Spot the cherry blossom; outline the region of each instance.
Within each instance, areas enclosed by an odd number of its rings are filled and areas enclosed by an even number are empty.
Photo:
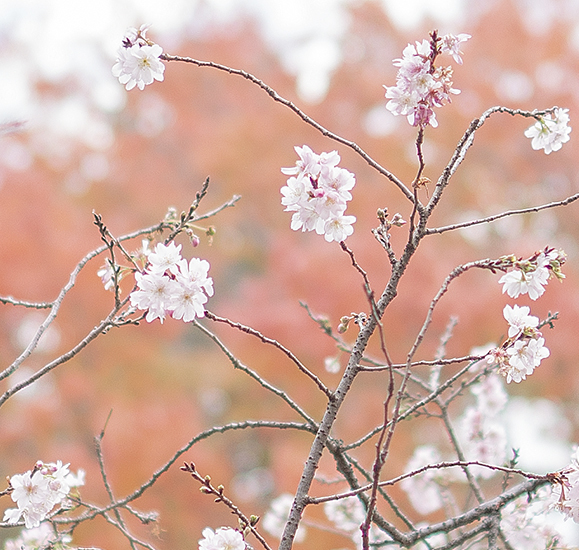
[[[180,251],[181,251],[182,245],[177,245],[173,242],[171,242],[167,245],[160,243],[157,244],[153,252],[150,252],[148,259],[150,263],[149,269],[151,273],[163,274],[166,270],[174,274],[178,272],[178,267],[177,265],[182,259]]]
[[[347,531],[352,531],[357,530],[364,521],[366,516],[364,509],[362,505],[357,497],[348,497],[342,499],[329,501],[324,504],[324,511],[328,519],[334,523],[341,529]]]
[[[136,273],[136,278],[138,290],[132,292],[130,295],[131,304],[141,310],[147,310],[146,318],[147,322],[151,322],[157,318],[163,323],[170,302],[178,289],[177,282],[164,275],[150,272],[148,273]]]
[[[471,35],[464,33],[458,35],[448,34],[441,38],[441,53],[446,53],[452,55],[454,61],[460,65],[463,63],[461,56],[462,52],[460,50],[460,44],[466,41],[471,38]]]
[[[138,29],[130,28],[125,35],[122,45],[117,52],[117,60],[112,69],[113,75],[118,78],[120,83],[125,85],[126,89],[131,90],[136,86],[142,91],[146,85],[150,84],[155,80],[160,81],[164,80],[164,65],[159,58],[163,52],[160,46],[149,41],[145,36],[148,26],[142,26]]]
[[[147,268],[143,273],[137,272],[135,276],[138,288],[130,294],[131,304],[138,309],[147,310],[145,319],[150,322],[157,318],[163,323],[165,315],[169,314],[174,318],[189,322],[197,318],[203,317],[205,313],[204,305],[213,294],[213,280],[207,275],[210,267],[209,262],[194,257],[188,262],[182,258],[180,253],[181,245],[177,246],[172,242],[167,245],[161,243],[157,244],[153,252],[149,252]]]
[[[545,291],[544,287],[549,279],[549,271],[543,267],[538,267],[532,271],[526,271],[515,269],[503,275],[499,281],[503,286],[503,293],[507,293],[512,298],[517,298],[519,295],[528,293],[529,297],[533,300],[538,299]]]
[[[460,91],[452,88],[452,67],[437,67],[433,64],[440,53],[449,53],[457,63],[462,64],[460,45],[471,37],[467,34],[449,35],[439,38],[433,33],[431,42],[424,40],[413,45],[409,43],[403,51],[403,57],[394,60],[393,64],[399,68],[396,81],[396,86],[386,87],[387,109],[395,115],[405,115],[411,125],[423,127],[430,125],[434,127],[438,125],[434,111],[434,107],[439,107],[451,102],[451,95],[460,93]]]
[[[561,266],[566,262],[566,256],[565,251],[547,247],[543,251],[537,252],[528,259],[524,260],[509,256],[502,258],[512,269],[506,273],[499,279],[499,283],[503,285],[503,293],[507,293],[512,298],[516,298],[522,294],[528,294],[532,300],[538,299],[545,291],[544,287],[552,275],[561,281],[565,276],[561,271]]]
[[[508,356],[508,364],[504,364],[501,371],[506,375],[507,383],[513,381],[518,383],[525,379],[527,375],[532,374],[535,368],[539,366],[541,360],[549,356],[551,352],[544,345],[544,338],[540,337],[539,338],[523,339],[515,341],[514,344],[507,348],[506,352]]]
[[[426,515],[441,508],[443,503],[440,491],[440,483],[444,478],[443,470],[430,469],[418,474],[404,479],[401,483],[402,488],[407,494],[414,508],[421,514]],[[442,461],[439,453],[437,449],[429,445],[424,445],[416,448],[413,455],[408,463],[406,467],[406,471],[411,472],[427,465],[434,464]]]
[[[528,329],[532,330],[538,326],[539,322],[538,318],[529,314],[531,309],[527,306],[519,306],[515,304],[513,307],[506,305],[503,311],[504,318],[506,319],[509,324],[508,335],[511,339],[523,333]]]
[[[242,534],[238,531],[231,528],[225,527],[218,528],[215,532],[208,527],[203,530],[202,534],[204,538],[199,541],[199,550],[245,550],[246,545]]]
[[[337,166],[341,158],[336,151],[315,154],[307,145],[295,148],[299,158],[294,167],[280,169],[283,173],[290,176],[285,187],[281,188],[282,197],[281,202],[286,211],[292,211],[291,230],[313,231],[324,236],[327,242],[341,242],[353,233],[352,225],[357,219],[353,216],[344,214],[348,201],[352,198],[351,191],[355,184],[354,174]]]
[[[534,125],[528,128],[524,133],[526,137],[532,139],[531,145],[534,150],[544,149],[545,153],[549,154],[553,151],[557,151],[570,139],[569,135],[570,131],[568,109],[556,108],[553,113],[539,118]]]
[[[552,496],[554,503],[554,507],[561,512],[568,518],[572,519],[574,522],[579,523],[579,447],[575,446],[573,452],[571,463],[556,476],[552,486]]]
[[[463,452],[466,460],[479,461],[484,463],[500,465],[504,463],[506,456],[507,440],[504,425],[496,414],[491,414],[477,403],[477,406],[467,408],[461,418],[459,436],[463,443]],[[492,477],[496,472],[488,467],[474,466],[469,469],[473,475],[485,479]]]
[[[57,534],[49,523],[45,522],[36,527],[28,529],[23,529],[18,538],[6,540],[4,546],[4,550],[37,550],[43,548],[52,548],[62,550],[69,548],[68,543],[72,541],[72,537],[63,533]]]
[[[17,504],[17,508],[5,510],[4,521],[10,523],[17,523],[23,517],[26,528],[31,529],[39,526],[42,521],[46,518],[52,509],[66,498],[70,490],[68,482],[69,476],[68,464],[63,465],[61,461],[45,464],[39,460],[34,469],[23,474],[15,474],[10,478],[11,498]]]

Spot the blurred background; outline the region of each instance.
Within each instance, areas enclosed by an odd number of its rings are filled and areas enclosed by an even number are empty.
[[[425,131],[426,176],[435,182],[471,120],[495,104],[524,109],[567,107],[573,124],[579,97],[579,3],[575,0],[364,0],[115,0],[0,0],[0,122],[14,127],[0,136],[0,295],[31,301],[53,301],[81,257],[102,244],[91,213],[95,210],[116,237],[159,222],[170,206],[186,211],[207,175],[211,178],[210,192],[199,210],[205,213],[240,193],[241,201],[209,222],[217,228],[212,243],[201,233],[197,249],[183,238],[183,256],[209,259],[216,292],[207,305],[212,312],[252,326],[287,346],[332,388],[341,377],[324,369],[325,358],[337,356],[343,369],[346,360],[300,306],[300,300],[336,327],[341,316],[368,309],[359,277],[338,245],[311,233],[292,232],[278,192],[287,179],[279,169],[296,163],[295,145],[307,144],[316,152],[339,150],[342,166],[356,174],[357,182],[348,212],[358,218],[349,244],[378,294],[390,275],[388,259],[372,235],[378,206],[409,217],[410,209],[402,194],[352,151],[325,138],[246,80],[207,68],[167,62],[164,81],[127,93],[110,71],[126,27],[150,23],[149,36],[169,53],[222,63],[255,74],[327,128],[358,144],[407,184],[416,174],[415,129],[386,111],[383,85],[395,85],[396,69],[392,64],[409,41],[426,39],[430,30],[473,35],[464,46],[463,66],[454,65],[454,86],[463,92],[437,114],[439,127]],[[293,412],[231,365],[214,344],[192,326],[171,320],[113,330],[2,407],[0,427],[0,474],[7,476],[31,469],[36,460],[68,462],[88,472],[82,498],[102,505],[108,501],[99,476],[93,441],[112,410],[103,444],[107,469],[116,497],[131,493],[193,436],[212,426],[245,419],[298,420]],[[395,361],[402,362],[424,319],[430,301],[451,269],[468,261],[507,254],[527,256],[549,244],[568,253],[564,285],[552,281],[531,312],[541,317],[559,311],[555,330],[544,330],[551,356],[524,383],[507,387],[512,398],[505,416],[513,446],[520,449],[520,466],[540,473],[565,467],[579,428],[576,333],[579,326],[577,205],[427,238],[408,270],[384,322],[388,347]],[[498,114],[482,128],[430,223],[444,225],[566,198],[579,190],[576,136],[557,153],[534,152],[523,134],[530,121]],[[198,444],[183,457],[224,487],[246,514],[263,514],[273,496],[295,490],[312,438],[302,433],[257,430],[215,436]],[[475,346],[501,342],[506,330],[499,276],[471,272],[456,282],[437,308],[430,333],[417,356],[431,360],[451,315],[459,317],[446,355],[465,355]],[[236,525],[228,510],[199,493],[197,483],[174,466],[135,506],[161,513],[157,526],[134,526],[137,533],[160,549],[195,547],[204,526]],[[0,387],[3,391],[75,345],[113,307],[113,294],[104,290],[97,273],[105,259],[101,256],[87,264],[37,351]],[[292,396],[318,419],[325,401],[282,355],[245,334],[204,321],[243,362]],[[384,375],[361,375],[344,407],[334,435],[349,442],[379,423],[387,383]],[[0,355],[3,369],[25,348],[45,314],[7,305],[0,307]],[[107,548],[125,548],[121,535],[99,519],[77,529],[74,544]],[[424,433],[417,431],[400,435],[384,476],[399,475]],[[312,529],[308,543],[324,548],[353,547],[347,539]],[[399,253],[407,231],[394,229],[391,242]],[[321,476],[336,478],[329,459],[321,464]],[[355,456],[370,466],[373,444]],[[313,510],[307,521],[323,521],[321,510]],[[0,542],[19,530],[0,531]],[[351,328],[345,340],[354,342],[356,330]],[[379,358],[376,341],[369,348]]]

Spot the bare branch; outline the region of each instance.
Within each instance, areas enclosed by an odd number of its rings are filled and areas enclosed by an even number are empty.
[[[386,177],[401,190],[408,200],[413,201],[413,194],[398,178],[378,163],[359,146],[355,142],[347,140],[328,130],[307,115],[290,101],[282,97],[272,88],[259,79],[248,72],[212,62],[202,61],[187,57],[162,54],[161,59],[168,61],[179,61],[194,64],[201,67],[211,67],[228,73],[241,76],[255,84],[268,93],[273,100],[282,104],[287,107],[300,117],[305,122],[327,137],[350,148],[363,158],[366,162],[380,173]]]

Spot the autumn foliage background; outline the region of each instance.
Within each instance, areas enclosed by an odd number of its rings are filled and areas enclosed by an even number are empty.
[[[96,211],[116,237],[159,222],[169,206],[186,211],[206,176],[211,178],[210,192],[200,208],[203,213],[240,194],[243,199],[210,222],[217,228],[212,244],[203,236],[195,249],[183,238],[183,256],[209,259],[216,295],[208,302],[208,310],[253,327],[285,344],[332,388],[340,376],[324,371],[324,358],[336,354],[335,346],[308,316],[300,301],[336,327],[342,315],[368,310],[360,278],[339,246],[313,234],[290,231],[290,216],[280,205],[281,167],[295,164],[294,145],[308,144],[316,153],[338,149],[343,167],[357,174],[349,213],[356,215],[355,233],[348,241],[378,294],[388,279],[390,263],[372,234],[378,206],[408,218],[410,207],[403,195],[350,150],[325,138],[248,81],[210,69],[168,62],[164,81],[129,93],[123,110],[99,112],[114,129],[112,142],[87,125],[83,141],[36,131],[33,119],[0,139],[3,160],[0,191],[0,295],[33,301],[53,300],[79,259],[102,243],[90,212]],[[112,410],[103,444],[108,474],[117,497],[133,491],[194,435],[211,426],[247,419],[295,420],[295,414],[231,365],[215,346],[192,326],[171,320],[115,329],[3,407],[0,428],[0,472],[5,476],[30,469],[36,460],[62,460],[88,472],[82,498],[105,503],[106,497],[99,476],[93,441]],[[255,74],[333,132],[358,143],[380,163],[408,184],[416,174],[415,129],[386,113],[383,85],[394,85],[396,70],[392,63],[408,42],[425,38],[436,22],[423,20],[419,28],[402,30],[394,26],[376,2],[358,2],[350,8],[351,26],[342,43],[343,60],[333,74],[327,96],[317,104],[304,101],[249,17],[214,26],[164,43],[152,24],[150,35],[169,53],[222,63]],[[508,386],[510,395],[549,399],[563,406],[570,425],[546,427],[545,442],[559,429],[577,442],[577,329],[579,325],[577,205],[428,238],[411,264],[384,319],[386,342],[395,361],[402,362],[424,319],[429,303],[447,274],[461,262],[513,253],[524,257],[549,244],[568,252],[565,284],[551,282],[541,300],[533,304],[533,314],[543,317],[556,310],[561,318],[545,337],[552,354],[524,384]],[[454,85],[463,92],[437,114],[439,128],[427,128],[425,141],[426,177],[436,180],[469,122],[493,104],[525,109],[569,107],[572,126],[578,105],[579,13],[554,11],[551,25],[528,25],[532,2],[490,1],[486,11],[469,3],[460,28],[440,28],[440,32],[469,32],[463,66],[455,66]],[[523,132],[529,121],[496,114],[476,136],[475,144],[455,176],[432,221],[442,225],[562,199],[577,191],[579,170],[575,131],[562,150],[548,156],[533,150]],[[247,514],[263,514],[271,498],[296,487],[311,439],[308,434],[258,430],[214,436],[194,446],[184,457],[221,485]],[[459,316],[446,356],[466,355],[472,347],[499,341],[506,331],[501,309],[507,301],[495,276],[483,271],[460,277],[440,304],[419,358],[431,360],[451,315]],[[160,511],[158,525],[134,528],[160,548],[194,548],[204,526],[236,525],[227,510],[200,493],[194,481],[174,467],[139,501],[138,509]],[[56,320],[57,333],[46,335],[45,345],[20,368],[30,373],[77,343],[107,313],[114,299],[95,275],[105,258],[88,263]],[[285,357],[243,333],[208,323],[242,361],[319,416],[325,401]],[[380,420],[386,375],[360,375],[338,421],[339,437],[349,441],[363,435]],[[42,314],[4,304],[0,309],[0,356],[4,369],[20,352]],[[121,547],[120,535],[98,519],[76,531],[74,543],[106,548]],[[414,431],[398,438],[384,474],[400,474],[415,445],[427,434]],[[37,97],[48,100],[80,93],[77,82],[37,80]],[[308,544],[329,548],[349,544],[344,538],[311,529]],[[392,230],[395,251],[403,247],[407,229]],[[332,463],[322,461],[321,475],[334,479]],[[306,517],[311,521],[323,521],[320,510]],[[369,464],[371,449],[356,456]],[[541,470],[541,456],[526,457]],[[5,530],[0,537],[15,537],[16,530]],[[3,391],[15,381],[1,381]],[[18,46],[4,43],[8,53]]]

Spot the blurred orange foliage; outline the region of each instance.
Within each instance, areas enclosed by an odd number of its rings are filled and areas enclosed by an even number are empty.
[[[324,358],[336,354],[335,346],[307,315],[299,300],[336,327],[342,315],[368,310],[361,279],[336,243],[329,244],[317,235],[291,232],[290,214],[282,211],[279,188],[286,182],[279,168],[295,164],[293,146],[307,144],[316,152],[339,150],[342,166],[356,174],[357,182],[348,212],[358,216],[349,244],[379,295],[389,276],[389,260],[370,232],[378,206],[407,219],[411,209],[402,194],[349,149],[327,139],[246,80],[210,69],[168,62],[163,82],[129,94],[127,107],[115,117],[116,141],[108,156],[112,168],[109,176],[79,192],[71,190],[67,176],[83,154],[60,167],[39,160],[27,171],[9,173],[0,189],[3,244],[0,248],[0,294],[28,300],[53,300],[80,258],[102,243],[90,215],[93,208],[116,236],[160,222],[169,206],[186,211],[206,176],[211,178],[210,192],[199,210],[205,212],[241,193],[241,202],[209,222],[218,230],[211,246],[203,235],[197,249],[182,238],[184,257],[200,256],[209,260],[216,291],[207,306],[212,312],[253,327],[286,345],[332,388],[340,377],[324,371]],[[112,411],[103,444],[106,466],[116,496],[132,492],[191,438],[209,426],[247,419],[297,420],[294,412],[239,371],[194,327],[170,320],[112,330],[38,384],[38,392],[14,397],[2,408],[0,470],[5,476],[31,468],[36,460],[62,460],[88,472],[83,499],[106,503],[92,441]],[[464,233],[452,232],[427,238],[405,275],[397,297],[384,318],[385,340],[395,362],[404,361],[434,295],[453,267],[471,260],[513,253],[524,257],[548,244],[565,249],[569,256],[564,285],[551,282],[544,297],[532,306],[535,316],[560,311],[555,331],[545,330],[551,356],[524,384],[508,386],[511,393],[547,397],[561,403],[574,401],[577,391],[575,334],[579,321],[576,206],[510,219]],[[532,34],[523,26],[518,8],[510,2],[498,2],[484,14],[470,13],[462,28],[449,31],[471,33],[462,66],[455,66],[455,86],[463,92],[437,114],[440,127],[427,129],[425,143],[426,175],[435,182],[469,122],[495,103],[522,109],[569,107],[572,121],[577,108],[577,52],[569,45],[574,21],[551,32]],[[395,29],[374,3],[362,3],[354,9],[343,61],[322,104],[302,106],[310,116],[334,132],[356,142],[403,181],[412,182],[417,166],[414,150],[415,129],[398,119],[389,135],[368,134],[368,122],[385,103],[383,85],[393,85],[397,69],[391,64],[409,41],[425,39],[430,27],[404,32]],[[530,122],[496,114],[476,136],[475,144],[455,176],[432,222],[441,225],[562,199],[577,190],[578,158],[574,139],[550,157],[532,150],[523,132]],[[308,434],[265,430],[217,435],[194,446],[184,457],[228,491],[246,513],[263,514],[272,496],[295,489],[312,439]],[[447,348],[447,357],[467,354],[472,347],[498,341],[506,331],[502,311],[505,301],[495,275],[471,272],[454,282],[439,306],[419,357],[431,360],[451,315],[460,319]],[[195,482],[174,466],[137,504],[137,509],[161,512],[157,527],[132,525],[137,533],[159,548],[194,548],[204,526],[236,525],[227,510],[200,494]],[[247,21],[211,30],[206,39],[188,42],[172,53],[213,61],[250,71],[300,106],[293,83]],[[85,267],[74,290],[66,298],[56,324],[60,332],[59,347],[33,355],[24,365],[36,369],[74,345],[106,314],[114,301],[95,274],[104,260],[104,256]],[[236,356],[319,418],[326,404],[323,397],[282,354],[244,333],[210,324]],[[356,439],[380,422],[387,375],[360,375],[341,413],[335,435],[345,441]],[[0,354],[6,367],[21,351],[16,332],[31,311],[4,305],[0,310]],[[122,536],[98,519],[75,532],[75,544],[107,548],[123,548]],[[422,432],[405,433],[402,426],[383,475],[399,475]],[[309,543],[324,548],[347,544],[345,539],[312,530]],[[393,248],[399,253],[407,237],[406,228],[392,229]],[[320,469],[324,477],[335,478],[333,461],[324,459]],[[354,454],[369,466],[374,446]],[[23,133],[10,136],[24,143],[33,136]],[[380,358],[376,340],[368,351]],[[321,509],[306,517],[321,521]],[[353,342],[355,326],[345,336]]]

